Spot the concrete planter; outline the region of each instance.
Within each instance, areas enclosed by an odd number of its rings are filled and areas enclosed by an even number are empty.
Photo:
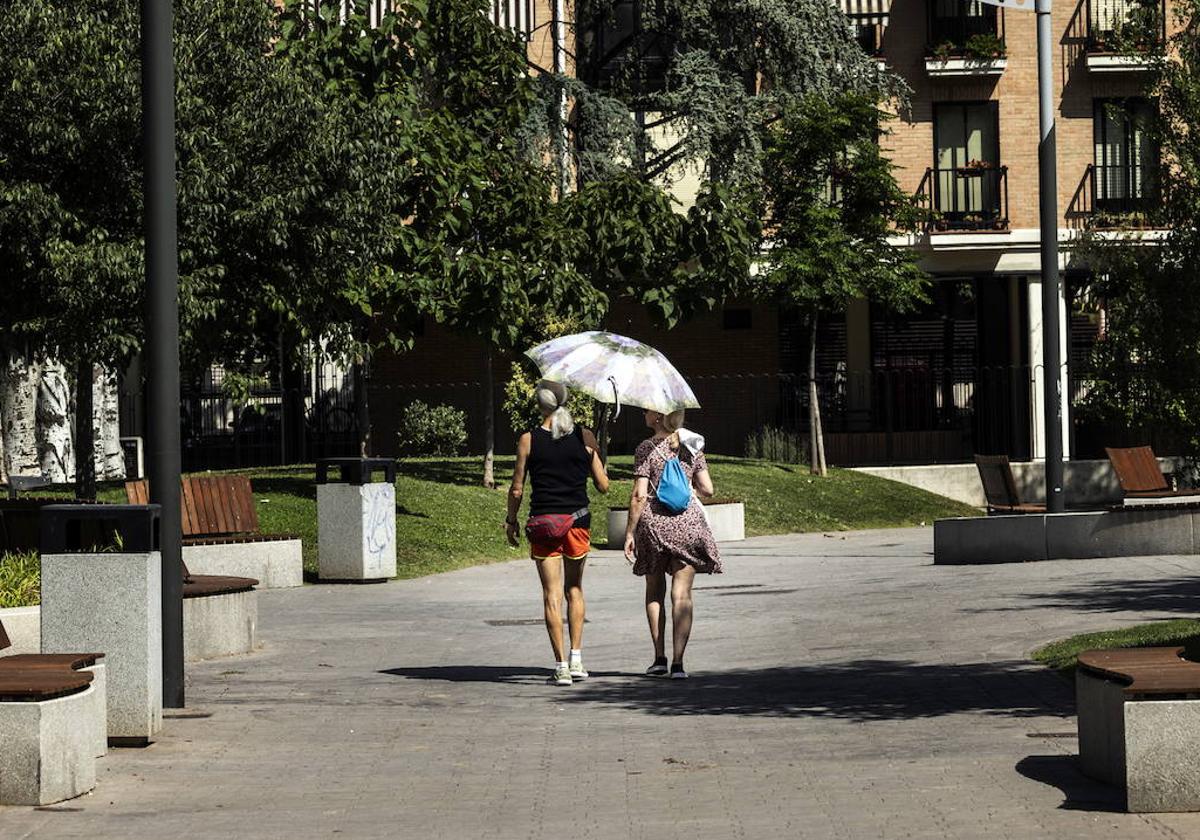
[[[256,648],[257,632],[257,591],[251,590],[239,592],[183,599],[184,660],[188,662],[252,652]]]
[[[13,646],[0,651],[0,656],[41,652],[40,607],[32,606],[0,609],[0,618]]]
[[[720,502],[703,506],[715,539],[719,542],[738,541],[745,539],[745,522],[744,502]],[[628,508],[615,508],[609,510],[607,519],[608,549],[623,549],[625,531],[628,520]]]
[[[184,546],[182,550],[184,563],[193,574],[244,577],[259,580],[259,589],[290,588],[303,586],[303,564],[301,539],[288,540],[262,540],[239,543],[222,543]]]

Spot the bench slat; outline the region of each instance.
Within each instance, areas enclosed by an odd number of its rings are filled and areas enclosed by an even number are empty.
[[[25,653],[0,658],[0,671],[9,670],[33,670],[63,668],[74,670],[91,667],[104,657],[104,653]]]
[[[1160,695],[1200,694],[1200,664],[1183,658],[1183,647],[1157,647],[1085,651],[1078,656],[1079,667],[1088,672],[1124,683],[1124,694],[1129,695],[1153,696]]]
[[[88,671],[76,671],[64,668],[44,669],[14,669],[0,669],[0,701],[43,701],[73,694],[86,689],[93,679],[93,674]]]
[[[229,576],[198,575],[193,575],[190,581],[183,586],[183,599],[235,593],[252,590],[259,582],[257,579]]]

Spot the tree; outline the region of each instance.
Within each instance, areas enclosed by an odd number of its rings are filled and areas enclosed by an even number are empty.
[[[177,119],[181,333],[185,365],[196,370],[218,361],[236,368],[261,357],[285,333],[302,339],[322,335],[335,351],[354,346],[353,316],[363,317],[391,277],[377,257],[396,243],[394,215],[378,215],[375,196],[388,196],[403,173],[404,146],[386,140],[387,114],[353,107],[301,62],[280,60],[270,49],[281,33],[274,7],[256,0],[210,3],[182,0],[176,5]],[[77,418],[86,418],[93,362],[118,369],[141,345],[143,273],[138,5],[130,0],[89,0],[68,4],[31,0],[0,20],[0,75],[8,81],[0,93],[0,279],[8,304],[0,314],[0,345],[33,359],[46,356],[63,359],[76,370]],[[76,423],[80,494],[90,494],[90,423]]]
[[[1123,28],[1123,49],[1150,58],[1154,69],[1146,89],[1158,104],[1158,116],[1147,129],[1147,143],[1157,144],[1162,162],[1142,190],[1149,209],[1143,224],[1162,232],[1131,231],[1120,235],[1093,230],[1084,236],[1074,256],[1091,271],[1078,294],[1099,309],[1104,319],[1104,331],[1092,350],[1089,388],[1082,410],[1128,430],[1156,430],[1179,439],[1193,458],[1200,456],[1200,435],[1195,424],[1200,412],[1200,300],[1195,293],[1195,266],[1200,263],[1200,139],[1194,129],[1200,122],[1200,40],[1197,36],[1200,6],[1197,0],[1181,0],[1174,6],[1179,26],[1167,45],[1155,38],[1158,22],[1135,9],[1128,26]]]
[[[810,462],[813,473],[825,475],[824,447],[816,375],[817,330],[821,314],[842,311],[852,298],[871,298],[901,309],[922,297],[926,278],[911,250],[888,242],[894,231],[915,225],[919,213],[913,199],[901,190],[877,139],[886,116],[869,96],[849,94],[830,99],[812,95],[786,105],[764,140],[766,155],[764,186],[766,224],[763,269],[758,278],[761,295],[798,308],[807,314],[809,334],[808,370],[810,425]]]

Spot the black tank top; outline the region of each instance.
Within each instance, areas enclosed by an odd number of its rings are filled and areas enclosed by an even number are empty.
[[[530,455],[527,464],[532,486],[530,515],[557,513],[572,513],[588,507],[587,480],[590,473],[591,458],[583,441],[581,430],[577,425],[573,433],[554,441],[550,431],[539,427],[532,431]],[[582,520],[576,524],[580,527],[588,527],[589,522]]]

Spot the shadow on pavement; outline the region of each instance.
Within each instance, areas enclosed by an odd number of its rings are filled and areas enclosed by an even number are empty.
[[[1016,606],[975,610],[979,612],[1007,611],[1034,608],[1070,609],[1097,612],[1175,612],[1195,615],[1200,594],[1200,575],[1142,580],[1108,580],[1095,582],[1052,593],[1032,593],[1025,596],[1031,603],[1028,607]]]
[[[920,719],[965,712],[1022,717],[1071,714],[1074,700],[1070,686],[1050,672],[1033,671],[1019,664],[987,663],[963,665],[932,665],[880,660],[862,660],[819,665],[695,674],[687,681],[640,678],[635,680],[588,683],[571,689],[574,701],[605,703],[657,715],[748,715],[833,718],[860,721]]]
[[[1015,768],[1022,776],[1037,782],[1058,788],[1065,796],[1060,808],[1066,810],[1110,812],[1124,812],[1126,803],[1124,791],[1089,778],[1080,771],[1076,757],[1064,755],[1034,755],[1021,760]]]
[[[550,668],[511,666],[489,666],[460,665],[456,666],[434,666],[386,669],[378,673],[415,680],[431,680],[453,682],[475,682],[524,683],[544,682],[550,674]],[[589,669],[590,677],[633,677],[633,674],[610,671],[598,671]]]
[[[727,715],[836,718],[857,721],[923,719],[964,712],[1024,717],[1073,714],[1073,691],[1070,684],[1048,671],[1032,670],[1020,663],[986,663],[963,665],[930,665],[878,660],[863,660],[823,665],[693,674],[687,681],[647,677],[641,674],[591,671],[592,678],[619,677],[623,679],[593,679],[570,688],[571,702],[601,703],[657,715]],[[528,683],[545,680],[548,670],[530,667],[461,665],[395,668],[379,672],[407,679],[464,682]]]

